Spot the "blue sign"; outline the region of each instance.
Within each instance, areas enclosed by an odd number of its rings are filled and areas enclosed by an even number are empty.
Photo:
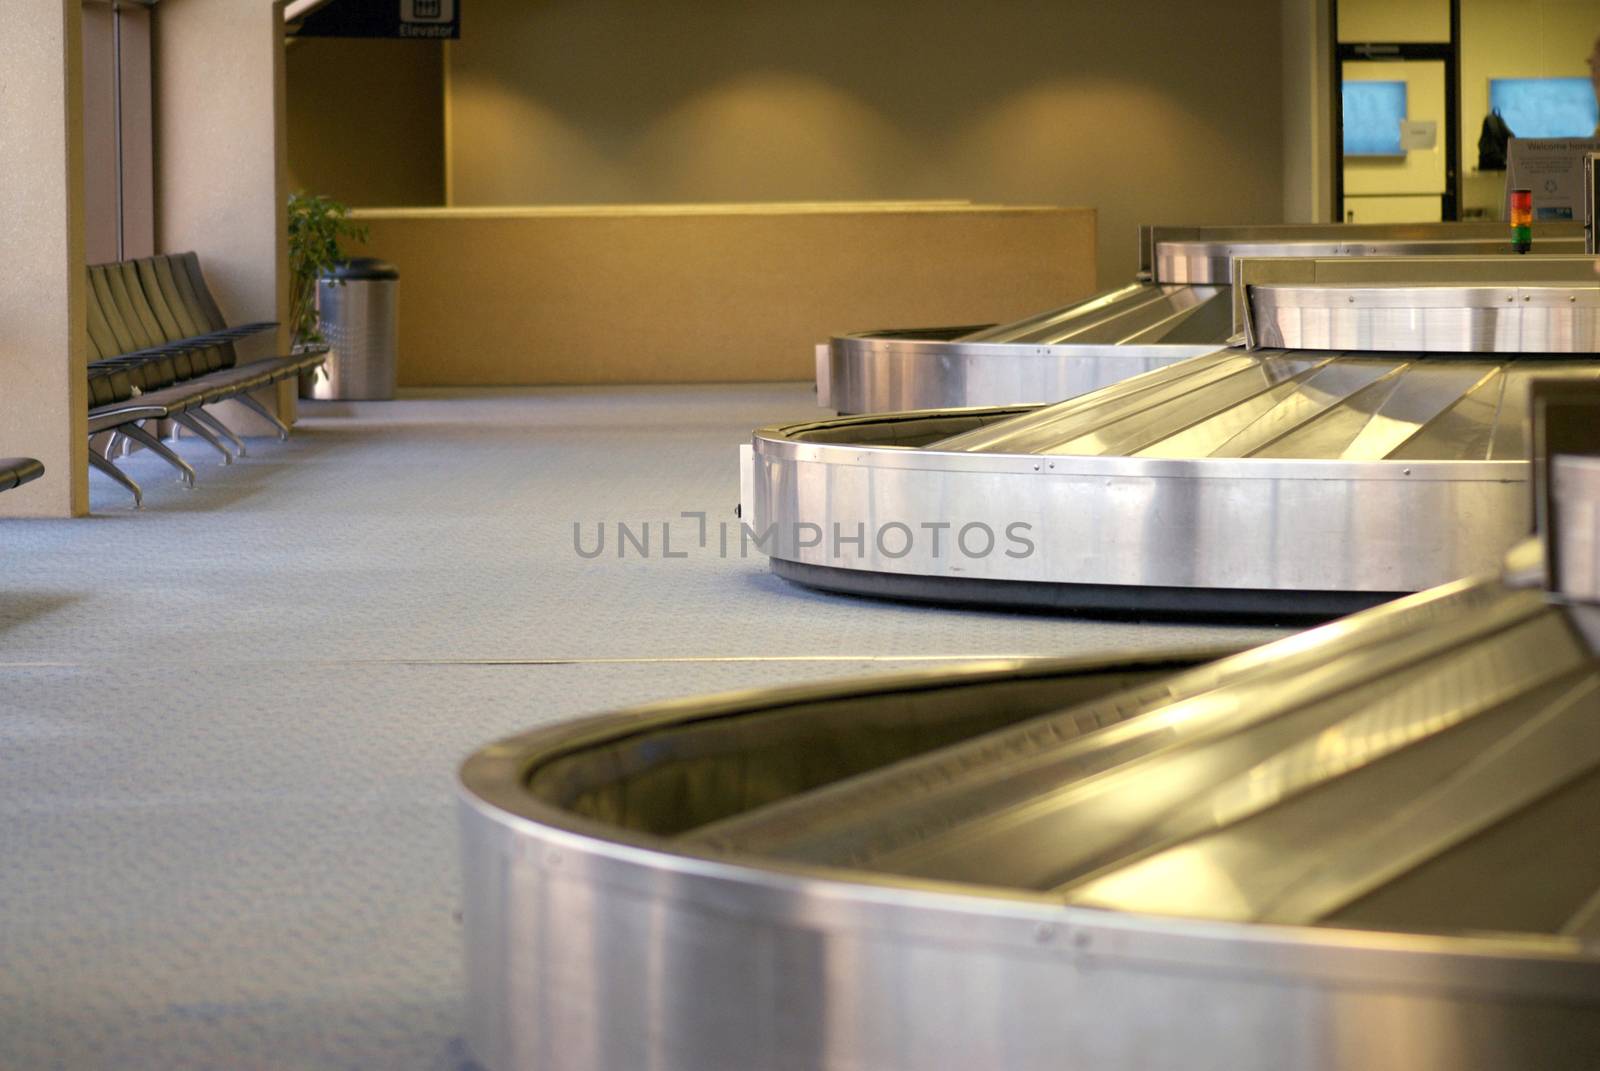
[[[1490,109],[1499,112],[1515,136],[1526,138],[1587,138],[1593,133],[1600,118],[1593,85],[1587,77],[1490,79]]]
[[[458,39],[460,35],[460,0],[333,0],[306,17],[299,25],[296,35],[310,37],[401,38],[418,39]]]
[[[1402,124],[1407,118],[1407,84],[1402,81],[1352,81],[1342,82],[1344,154],[1348,156],[1405,156],[1401,133]]]

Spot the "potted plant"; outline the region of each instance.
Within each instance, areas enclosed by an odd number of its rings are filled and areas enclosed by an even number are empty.
[[[293,348],[297,352],[316,346],[325,346],[317,297],[319,282],[323,275],[345,258],[340,241],[365,242],[368,230],[349,219],[349,207],[330,198],[301,191],[291,194],[288,201],[288,256],[290,276],[290,324]],[[302,376],[301,395],[308,396],[315,372]]]

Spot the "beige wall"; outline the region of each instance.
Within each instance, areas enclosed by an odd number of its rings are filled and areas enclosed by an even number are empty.
[[[8,267],[0,284],[0,365],[6,376],[0,390],[0,456],[35,456],[46,465],[44,477],[0,496],[0,515],[74,516],[87,510],[86,412],[82,123],[83,78],[79,0],[39,0],[0,37],[0,129],[4,147],[0,155],[0,260]]]
[[[1488,106],[1488,81],[1495,77],[1587,77],[1589,73],[1585,60],[1600,29],[1600,0],[1462,0],[1462,143],[1465,207],[1479,210],[1491,219],[1503,217],[1504,172],[1477,172],[1477,141]]]
[[[1333,177],[1331,87],[1331,0],[1282,0],[1284,86],[1282,128],[1284,164],[1283,187],[1283,221],[1290,223],[1328,222],[1333,219],[1332,195]]]
[[[163,252],[197,251],[212,292],[229,321],[287,320],[286,200],[282,0],[164,0],[155,11],[154,34],[157,247]],[[241,361],[287,351],[287,329],[239,345]],[[253,434],[268,430],[263,421],[234,403],[228,403],[227,423]],[[294,419],[294,386],[283,384],[261,399],[276,406],[281,419]]]
[[[1342,65],[1341,78],[1346,81],[1404,81],[1407,85],[1407,118],[1437,123],[1437,139],[1433,149],[1413,149],[1396,158],[1345,157],[1344,164],[1345,221],[1358,223],[1433,222],[1443,219],[1442,195],[1448,185],[1445,128],[1445,64],[1441,61],[1348,62]],[[1448,43],[1451,37],[1450,0],[1336,0],[1338,40],[1344,43]]]
[[[1461,0],[1461,59],[1460,134],[1463,218],[1502,218],[1504,172],[1477,172],[1477,142],[1488,107],[1488,81],[1495,77],[1587,77],[1586,57],[1600,28],[1600,0]],[[1448,41],[1448,0],[1339,0],[1339,37],[1343,42]],[[1420,175],[1416,152],[1402,165],[1391,162],[1353,161],[1347,167],[1346,188],[1351,193],[1391,186],[1398,193]],[[1434,199],[1390,197],[1394,219],[1436,218]],[[1433,103],[1418,98],[1419,87],[1432,92],[1432,81],[1412,82],[1412,118],[1426,118],[1434,115]],[[1373,202],[1351,201],[1362,222],[1389,218],[1360,212]],[[1370,65],[1350,64],[1353,72]],[[1429,163],[1429,176],[1437,169]]]
[[[1446,103],[1446,64],[1436,60],[1377,62],[1347,61],[1341,66],[1344,81],[1404,81],[1407,88],[1407,119],[1433,121],[1436,125],[1436,141],[1431,149],[1413,149],[1396,158],[1347,156],[1343,164],[1346,222],[1436,222],[1442,220],[1442,195],[1448,185],[1445,129]]]
[[[983,323],[1016,318],[1087,294],[1093,288],[1094,212],[1084,209],[832,204],[824,206],[684,206],[660,209],[363,211],[357,215],[371,229],[371,246],[400,268],[400,383],[406,386],[793,380],[813,377],[813,345],[838,332],[878,327]]]
[[[151,39],[152,9],[125,4],[114,14],[110,4],[83,4],[85,207],[85,244],[87,261],[92,264],[151,255],[154,251]]]
[[[667,4],[638,0],[475,0],[447,54],[448,186],[455,205],[914,198],[1087,204],[1100,210],[1100,280],[1122,282],[1136,271],[1138,224],[1271,222],[1283,218],[1280,0],[1241,0],[1225,7],[1168,0],[1132,7],[1095,0],[974,5],[964,0],[828,0],[802,5],[783,0]]]
[[[335,39],[305,38],[292,41],[286,51],[289,188],[320,193],[356,206],[438,205],[444,202],[443,78],[441,41]]]
[[[1337,0],[1338,20],[1338,37],[1341,42],[1393,43],[1398,42],[1447,42],[1450,38],[1450,0]]]
[[[85,256],[90,264],[116,260],[119,248],[116,99],[117,89],[113,9],[108,5],[84,5],[82,16],[83,66],[84,76],[83,115],[85,231]]]

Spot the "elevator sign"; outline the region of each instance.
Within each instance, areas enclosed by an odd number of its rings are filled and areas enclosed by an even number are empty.
[[[403,38],[420,39],[459,39],[459,0],[332,0],[304,18],[295,35],[310,37]]]

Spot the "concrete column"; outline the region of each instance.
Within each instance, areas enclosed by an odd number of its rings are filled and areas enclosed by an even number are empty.
[[[156,242],[161,252],[197,251],[209,285],[230,322],[270,319],[287,321],[285,89],[281,0],[164,0],[153,9],[156,167]],[[289,334],[286,323],[277,334],[240,344],[240,361],[287,352]],[[260,395],[287,423],[294,419],[295,386],[288,382]],[[266,423],[238,405],[217,410],[230,425],[251,434],[267,433]]]
[[[26,16],[12,19],[0,39],[0,207],[0,262],[5,265],[0,305],[0,456],[36,456],[46,465],[46,475],[36,482],[0,495],[0,516],[72,516],[87,513],[86,394],[86,335],[84,303],[81,0],[50,0],[30,5]]]
[[[110,5],[84,5],[82,22],[84,87],[82,102],[82,124],[85,159],[85,256],[88,264],[118,260],[120,246],[118,210],[117,103],[115,15]]]
[[[150,256],[154,251],[152,90],[150,72],[150,9],[126,3],[115,11],[110,3],[85,3],[83,7],[85,200],[86,260],[91,264]]]
[[[1331,20],[1329,0],[1283,0],[1283,67],[1284,221],[1293,223],[1334,221],[1332,199],[1333,165],[1331,115]]]

